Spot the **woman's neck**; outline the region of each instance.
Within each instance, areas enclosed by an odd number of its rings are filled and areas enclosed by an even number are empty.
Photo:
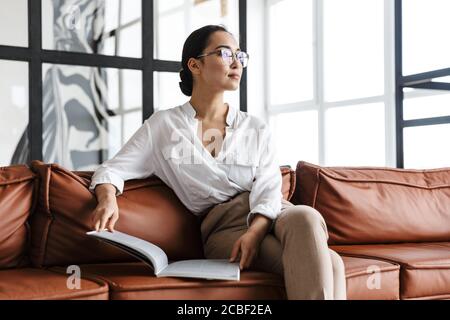
[[[196,111],[196,118],[201,119],[199,120],[214,121],[219,119],[223,119],[227,112],[228,108],[223,99],[224,97],[223,92],[214,94],[200,93],[194,92],[191,98],[190,102]]]

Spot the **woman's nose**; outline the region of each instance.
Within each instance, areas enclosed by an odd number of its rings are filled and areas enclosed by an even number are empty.
[[[234,56],[233,63],[229,66],[233,69],[237,69],[242,68],[240,61],[235,57]]]

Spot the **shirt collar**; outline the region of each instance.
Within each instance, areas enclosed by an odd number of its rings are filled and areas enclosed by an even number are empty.
[[[183,112],[184,111],[185,112],[189,119],[190,120],[194,120],[195,118],[196,112],[194,108],[190,103],[189,101],[182,105]],[[227,126],[232,126],[233,123],[236,115],[236,110],[231,105],[227,103],[229,107],[229,108],[226,119]]]

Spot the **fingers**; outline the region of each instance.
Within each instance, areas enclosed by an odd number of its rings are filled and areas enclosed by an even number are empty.
[[[114,232],[114,226],[117,221],[119,217],[120,216],[117,213],[113,214],[113,215],[109,221],[108,228],[111,232]]]
[[[241,243],[241,250],[242,256],[240,260],[240,268],[241,270],[246,269],[250,267],[256,255],[256,251],[254,248],[250,247],[244,243]]]
[[[239,253],[241,253],[241,257],[239,262],[239,266],[241,270],[250,267],[251,264],[255,256],[256,252],[254,249],[250,248],[246,248],[246,246],[242,244],[242,243],[241,239],[238,239],[235,243],[232,249],[231,256],[229,261],[233,263],[236,259]]]
[[[100,224],[100,220],[97,220],[95,223],[95,230],[98,231],[99,231]]]
[[[246,269],[250,267],[256,255],[255,250],[251,249],[243,249],[242,251],[243,253],[242,258],[240,262],[240,266],[241,270]]]
[[[240,245],[240,239],[238,239],[234,244],[232,250],[230,260],[230,262],[234,262],[237,257],[238,253],[239,253]]]
[[[94,229],[94,230],[98,232],[103,230],[108,229],[112,232],[114,232],[114,227],[116,223],[119,218],[119,213],[117,209],[112,211],[112,215],[111,212],[103,209],[100,210],[95,210],[92,217],[92,222]]]
[[[241,249],[242,253],[242,256],[240,260],[240,269],[243,270],[246,265],[247,261],[249,257],[249,250],[247,250],[243,248]]]
[[[101,221],[100,225],[100,229],[99,227],[100,231],[101,231],[105,229],[107,222],[109,218],[108,215],[104,214],[104,216],[103,214],[100,220]]]
[[[245,261],[243,261],[243,269],[246,269],[250,267],[254,259],[255,255],[255,251],[253,250],[248,250],[248,255]]]

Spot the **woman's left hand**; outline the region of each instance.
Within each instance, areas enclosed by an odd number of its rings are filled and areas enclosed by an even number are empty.
[[[255,257],[257,256],[262,238],[260,234],[252,230],[248,229],[235,243],[232,249],[230,260],[230,262],[234,262],[240,253],[241,258],[240,259],[240,269],[242,270],[246,268],[250,267]]]

